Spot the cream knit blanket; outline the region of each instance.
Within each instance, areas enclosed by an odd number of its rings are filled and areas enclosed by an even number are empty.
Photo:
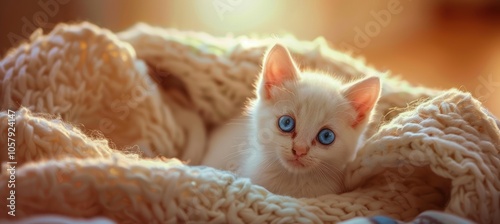
[[[482,223],[493,223],[500,219],[500,122],[490,114],[470,94],[456,90],[440,91],[412,86],[387,74],[381,74],[344,54],[331,50],[322,38],[309,42],[287,37],[279,40],[290,49],[300,66],[322,70],[348,77],[379,75],[383,77],[383,89],[375,121],[370,125],[369,138],[346,173],[346,182],[351,190],[343,194],[299,199],[276,195],[228,172],[194,166],[202,160],[207,131],[236,115],[247,98],[252,96],[253,86],[265,49],[276,40],[269,38],[234,37],[216,38],[205,34],[155,28],[142,24],[116,34],[88,23],[71,25],[60,24],[46,36],[39,30],[30,37],[30,41],[14,48],[0,61],[0,92],[1,96],[0,131],[2,174],[0,178],[1,219],[15,220],[47,214],[78,218],[105,217],[120,223],[330,223],[361,216],[383,214],[407,222],[426,210],[440,210]],[[15,218],[7,213],[13,208],[6,207],[11,190],[15,190]],[[157,156],[190,160],[189,166],[176,159],[164,159]],[[15,140],[14,148],[6,147]],[[14,178],[15,187],[8,186]],[[16,133],[9,140],[9,133]]]

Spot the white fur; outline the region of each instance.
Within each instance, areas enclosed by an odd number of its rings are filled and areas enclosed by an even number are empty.
[[[244,146],[244,153],[238,152],[232,143],[231,151],[236,154],[241,163],[239,175],[251,178],[252,182],[262,186],[274,193],[296,197],[314,197],[334,193],[341,193],[344,189],[344,178],[343,171],[348,162],[352,160],[355,155],[359,138],[366,127],[371,111],[380,93],[380,84],[378,78],[368,78],[361,81],[345,84],[330,75],[318,73],[307,72],[301,73],[296,67],[288,52],[284,47],[277,45],[266,55],[263,69],[257,89],[257,97],[248,108],[249,118],[245,126],[232,126],[233,130],[225,131],[236,133],[235,127],[244,128],[248,141],[240,141]],[[285,114],[295,118],[295,130],[289,133],[279,130],[278,119]],[[329,128],[336,134],[336,140],[330,145],[322,145],[317,139],[318,132],[324,128]],[[292,151],[294,147],[310,147],[307,155],[296,159]],[[298,160],[303,165],[293,165],[292,160]],[[358,114],[365,114],[360,121]],[[225,156],[230,154],[226,149]]]
[[[214,168],[236,172],[239,164],[241,160],[240,155],[249,149],[248,144],[247,145],[249,132],[248,123],[248,118],[245,116],[231,120],[231,122],[215,129],[211,133],[209,137],[207,152],[203,160],[202,165],[209,166]]]
[[[254,183],[261,185],[275,193],[298,197],[312,197],[330,193],[340,193],[343,189],[343,170],[348,161],[352,160],[355,153],[357,142],[365,125],[361,124],[355,128],[349,127],[355,118],[355,111],[341,94],[342,84],[334,78],[324,75],[310,73],[301,75],[302,79],[295,83],[286,83],[287,91],[278,92],[275,100],[268,102],[257,99],[251,111],[252,117],[251,138],[260,145],[259,149],[249,151],[250,156],[244,158],[241,175],[250,177]],[[285,160],[294,158],[291,149],[293,142],[311,147],[309,153],[303,158],[303,162],[306,167],[301,168],[290,166]],[[284,114],[290,114],[295,118],[297,135],[293,140],[289,134],[284,134],[277,125],[277,119]],[[315,141],[317,134],[324,127],[329,127],[336,135],[336,139],[331,145],[325,146],[317,142],[314,147],[310,142]],[[259,137],[258,133],[270,133],[272,137]]]

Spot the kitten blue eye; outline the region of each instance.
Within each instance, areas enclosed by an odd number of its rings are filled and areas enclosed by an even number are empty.
[[[290,132],[294,129],[295,125],[295,122],[293,118],[287,115],[284,115],[280,117],[278,121],[278,125],[281,130],[285,132]]]
[[[317,138],[320,143],[324,145],[328,145],[332,143],[335,139],[335,135],[333,131],[329,129],[322,129],[318,134]]]

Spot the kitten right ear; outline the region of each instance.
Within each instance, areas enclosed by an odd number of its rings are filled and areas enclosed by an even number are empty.
[[[378,100],[380,95],[381,87],[380,79],[377,77],[370,77],[363,79],[356,82],[347,87],[344,91],[344,95],[350,102],[353,107],[356,111],[357,115],[352,125],[353,128],[367,119],[372,110],[375,106]]]
[[[282,86],[285,81],[297,80],[299,72],[289,52],[285,47],[280,44],[276,44],[267,52],[264,58],[263,65],[263,70],[261,75],[260,92],[261,96],[268,100],[272,98],[271,92],[272,88]]]

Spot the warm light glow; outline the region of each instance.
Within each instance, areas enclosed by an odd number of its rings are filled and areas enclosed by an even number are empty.
[[[175,20],[185,23],[187,22],[191,23],[195,26],[202,26],[207,30],[211,30],[216,33],[246,33],[253,30],[257,31],[264,26],[264,24],[274,23],[274,20],[280,20],[283,16],[283,5],[287,2],[279,1],[253,0],[206,0],[204,1],[191,1],[173,2],[168,13],[175,14]],[[171,14],[166,17],[173,17]],[[174,26],[177,24],[171,24]]]
[[[229,32],[242,32],[254,30],[265,23],[268,23],[280,18],[277,15],[280,4],[284,4],[284,2],[260,0],[210,0],[206,1],[197,1],[189,2],[197,9],[195,13],[199,14],[200,20],[207,28],[226,33]]]

